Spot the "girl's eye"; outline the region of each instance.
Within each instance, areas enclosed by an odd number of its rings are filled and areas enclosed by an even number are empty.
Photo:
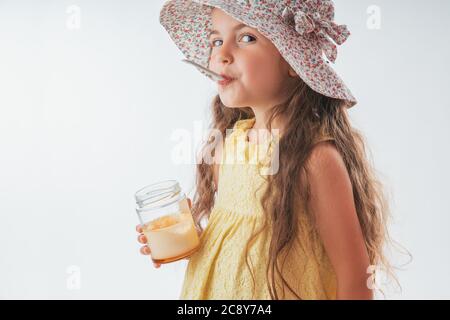
[[[212,47],[215,47],[215,43],[218,41],[223,41],[219,39],[216,39],[212,41],[211,44]],[[256,40],[256,38],[250,35],[246,34],[242,36],[241,39],[245,38],[243,37],[248,37]],[[249,42],[251,42],[250,40]]]
[[[243,37],[241,39],[247,36],[248,37],[254,39],[256,38],[250,35],[246,34],[247,35],[243,35]]]

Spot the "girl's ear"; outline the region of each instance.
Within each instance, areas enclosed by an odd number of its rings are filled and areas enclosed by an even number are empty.
[[[292,67],[289,66],[289,76],[292,77],[298,77],[297,73],[295,71]]]

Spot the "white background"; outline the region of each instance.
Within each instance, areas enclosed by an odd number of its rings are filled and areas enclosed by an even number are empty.
[[[210,101],[216,90],[215,85],[198,71],[180,61],[183,57],[158,21],[163,1],[105,1],[12,1],[0,0],[0,299],[56,298],[61,299],[178,299],[187,262],[177,262],[154,269],[148,257],[141,256],[134,228],[138,222],[134,207],[134,191],[148,184],[162,179],[177,179],[188,194],[192,196],[195,169],[194,164],[177,164],[172,161],[172,151],[177,142],[170,138],[176,130],[183,129],[193,133],[196,121],[208,126]],[[393,237],[411,252],[414,261],[397,273],[403,292],[390,292],[389,299],[450,298],[450,219],[448,182],[450,178],[448,140],[450,136],[448,96],[450,7],[449,1],[337,1],[336,5],[336,22],[347,24],[352,34],[348,41],[338,48],[338,58],[335,67],[360,102],[350,111],[354,126],[363,131],[376,166],[390,194],[394,220],[391,226]],[[371,14],[366,10],[374,4],[381,10],[380,29],[369,29]],[[72,4],[80,8],[80,29],[72,29],[67,26]],[[393,258],[399,265],[409,258],[396,253]],[[78,277],[80,287],[70,287],[73,277]]]

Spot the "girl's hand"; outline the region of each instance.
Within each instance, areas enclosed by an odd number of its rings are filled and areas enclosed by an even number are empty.
[[[136,231],[139,233],[138,238],[138,242],[145,245],[140,248],[140,253],[143,255],[150,255],[151,253],[150,249],[147,244],[147,239],[145,235],[143,233],[142,227],[139,223],[136,227]],[[153,261],[153,264],[155,268],[158,268],[162,265],[159,263],[154,263]],[[188,203],[190,208],[192,207],[191,199],[189,198],[187,198]],[[190,258],[185,258],[188,259]]]

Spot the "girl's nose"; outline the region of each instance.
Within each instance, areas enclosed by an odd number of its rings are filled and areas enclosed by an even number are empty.
[[[216,63],[219,65],[223,65],[232,63],[233,59],[232,55],[228,52],[222,51],[217,55],[216,59]]]
[[[232,60],[231,56],[222,56],[219,61],[219,62],[223,64],[227,63],[225,64],[230,64]]]
[[[223,43],[221,47],[217,49],[217,53],[216,54],[217,60],[216,60],[219,64],[226,63],[230,64],[233,60],[233,57],[232,50],[229,45]]]

